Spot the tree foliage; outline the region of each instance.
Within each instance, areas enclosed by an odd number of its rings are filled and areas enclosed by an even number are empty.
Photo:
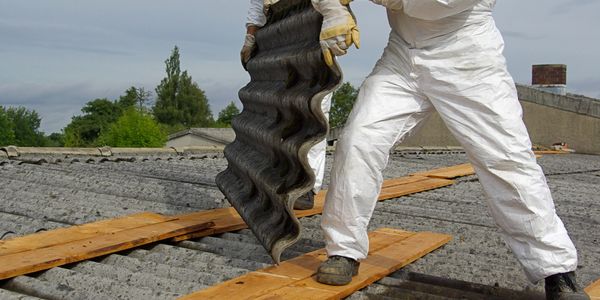
[[[233,101],[232,102],[219,112],[216,126],[219,127],[231,127],[231,125],[232,119],[240,113],[240,111],[237,107]]]
[[[165,61],[166,67],[166,76],[156,88],[156,94],[157,98],[153,110],[154,115],[159,122],[171,126],[180,124],[186,127],[208,127],[214,122],[208,101],[203,90],[198,87],[197,83],[193,82],[192,77],[185,71],[181,72],[180,61],[179,48],[175,46],[169,58]]]
[[[167,139],[167,134],[163,131],[158,123],[154,120],[152,116],[136,108],[133,107],[126,110],[120,118],[106,131],[100,136],[99,141],[103,144],[114,147],[163,147]]]
[[[64,147],[65,143],[64,134],[60,133],[52,133],[46,137],[46,140],[45,145],[49,147]]]
[[[344,126],[349,115],[352,109],[358,95],[358,90],[353,87],[349,82],[345,82],[333,95],[332,104],[330,112],[330,125],[332,128]]]
[[[144,110],[152,94],[150,91],[146,91],[143,87],[138,88],[133,86],[126,90],[124,95],[120,96],[119,100],[116,101],[122,109],[126,110],[133,106],[137,106],[139,110]]]
[[[36,147],[45,145],[45,138],[43,133],[39,131],[41,120],[38,113],[34,110],[29,110],[24,107],[13,107],[5,108],[0,106],[0,145],[11,145]]]
[[[149,97],[149,93],[142,88],[130,87],[124,94],[114,101],[104,98],[93,100],[87,103],[81,110],[83,115],[73,117],[71,123],[66,126],[64,130],[64,145],[71,147],[82,147],[99,146],[98,139],[103,132],[109,129],[112,124],[118,120],[125,111],[136,106],[142,107]]]
[[[97,146],[96,141],[101,134],[106,129],[119,118],[122,113],[123,108],[117,101],[113,102],[105,98],[101,99],[96,99],[89,102],[81,109],[83,115],[73,117],[71,123],[66,126],[64,130],[65,134],[65,146],[72,147],[84,147]]]
[[[9,119],[7,111],[4,107],[0,106],[0,146],[6,146],[15,144],[15,140],[14,125],[10,119]]]

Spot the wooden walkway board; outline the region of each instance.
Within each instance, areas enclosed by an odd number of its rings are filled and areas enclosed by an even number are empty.
[[[407,195],[430,190],[454,184],[453,180],[434,178],[419,176],[408,176],[399,178],[387,180],[384,181],[378,199],[380,201],[396,198]],[[296,211],[296,217],[303,217],[322,213],[324,203],[325,199],[326,191],[320,191],[315,197],[315,206],[309,210]]]
[[[115,219],[101,221],[78,226],[63,228],[16,238],[0,242],[0,280],[16,276],[43,270],[58,266],[133,248],[145,244],[167,239],[179,241],[248,228],[235,209],[229,207],[168,217],[152,213],[142,213]],[[384,200],[424,191],[452,184],[452,180],[433,178],[418,175],[384,181],[379,200]],[[326,192],[322,191],[316,196],[314,209],[295,212],[298,218],[322,213]]]
[[[474,175],[475,173],[473,168],[471,164],[467,163],[468,164],[462,164],[454,166],[437,169],[411,174],[413,176],[423,176],[439,178],[451,179],[463,176]]]
[[[135,228],[147,225],[159,223],[174,219],[174,218],[148,212],[144,212],[115,219],[105,220],[81,225],[55,229],[6,240],[0,242],[0,256],[36,249],[44,248],[64,243],[71,242],[104,234],[116,232],[127,229]]]
[[[585,290],[588,294],[590,296],[591,300],[600,300],[600,279],[598,279],[598,280],[588,286]]]
[[[293,299],[298,297],[306,299],[341,299],[401,268],[450,241],[451,237],[447,235],[428,232],[415,233],[392,229],[379,229],[369,234],[370,244],[370,249],[368,258],[362,261],[358,274],[348,286],[331,286],[320,284],[314,279],[314,275],[320,263],[326,259],[326,254],[324,248],[284,262],[279,265],[249,273],[204,290],[180,298],[185,300],[194,299]]]
[[[66,264],[80,261],[128,249],[191,232],[195,232],[215,225],[210,222],[202,222],[187,220],[173,219],[162,222],[106,233],[97,233],[90,237],[82,239],[69,241],[68,236],[64,243],[58,244],[58,241],[46,247],[32,249],[0,256],[0,280],[39,271]],[[109,221],[101,221],[106,224],[111,222]],[[116,219],[120,222],[124,219]],[[31,240],[27,236],[25,240]]]

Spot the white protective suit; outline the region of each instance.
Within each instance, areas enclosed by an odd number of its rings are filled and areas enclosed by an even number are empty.
[[[326,139],[324,139],[309,150],[308,155],[308,161],[315,175],[315,183],[312,190],[316,195],[319,192],[322,186],[324,175],[326,156],[326,148],[327,144]],[[266,21],[266,17],[263,10],[264,4],[263,0],[250,0],[250,5],[247,17],[246,26],[255,25],[253,26],[261,27],[265,25]],[[328,120],[331,104],[332,94],[328,94],[324,98],[321,105],[321,109]]]
[[[554,204],[543,173],[531,149],[531,143],[522,119],[522,111],[513,80],[508,72],[503,54],[503,40],[492,19],[493,0],[371,0],[386,6],[391,30],[388,44],[382,56],[360,89],[359,96],[338,143],[322,221],[329,256],[338,255],[360,260],[367,256],[368,248],[367,226],[373,212],[382,183],[382,172],[388,161],[389,151],[436,109],[452,133],[463,146],[483,186],[491,213],[506,241],[524,268],[529,279],[534,282],[553,274],[576,270],[577,253],[562,222],[555,212]]]

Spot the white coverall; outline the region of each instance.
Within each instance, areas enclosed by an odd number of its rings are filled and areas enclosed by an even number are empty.
[[[308,153],[308,161],[315,175],[315,183],[312,190],[316,195],[319,192],[322,186],[324,175],[326,156],[326,148],[327,144],[326,139],[324,139],[310,149]],[[266,22],[266,17],[263,10],[264,4],[263,0],[250,0],[250,5],[247,17],[246,26],[254,25],[258,27],[264,26]],[[329,119],[329,113],[331,105],[332,94],[328,94],[322,99],[321,108],[326,118]]]
[[[491,15],[496,0],[370,0],[386,6],[391,30],[388,44],[382,56],[362,85],[355,105],[338,143],[322,220],[328,256],[339,255],[359,260],[366,258],[368,251],[367,225],[372,215],[382,183],[382,172],[388,162],[389,152],[395,144],[411,133],[432,111],[437,111],[451,132],[462,145],[483,186],[491,213],[506,241],[523,267],[529,279],[534,282],[554,274],[576,270],[577,253],[562,222],[557,215],[545,177],[531,149],[531,143],[522,119],[522,111],[513,80],[508,72],[503,54],[503,41]]]

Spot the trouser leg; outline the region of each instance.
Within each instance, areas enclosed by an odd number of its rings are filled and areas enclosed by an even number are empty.
[[[522,110],[518,100],[515,86],[503,63],[486,67],[479,78],[475,72],[468,73],[452,74],[442,78],[431,79],[427,84],[432,88],[426,93],[448,127],[464,148],[485,191],[492,216],[499,227],[506,241],[523,267],[529,279],[534,282],[553,274],[576,270],[577,263],[577,253],[560,218],[556,214],[553,200],[541,168],[537,163],[526,128],[522,120]]]
[[[367,226],[372,214],[382,183],[382,172],[388,162],[389,152],[393,145],[427,116],[431,109],[431,104],[423,97],[414,93],[397,75],[384,70],[376,71],[366,79],[361,88],[356,102],[336,147],[334,163],[331,174],[331,180],[326,198],[322,221],[326,242],[326,249],[329,256],[338,255],[361,260],[367,256],[369,246],[367,232]]]
[[[310,149],[308,153],[308,161],[315,175],[315,183],[312,191],[316,194],[319,192],[322,186],[324,175],[326,156],[326,151],[327,141],[328,140],[324,139]],[[332,94],[329,94],[324,97],[322,101],[321,108],[327,120],[329,119],[329,113],[331,105]]]

